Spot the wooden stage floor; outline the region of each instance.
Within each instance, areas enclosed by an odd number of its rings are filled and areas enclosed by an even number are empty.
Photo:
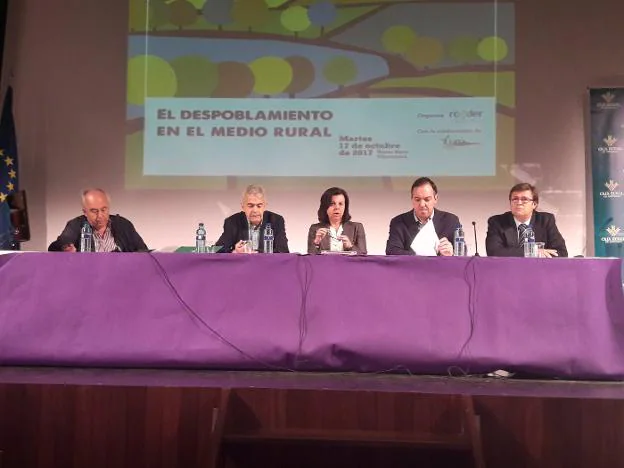
[[[415,455],[409,446],[385,447],[379,443],[344,444],[346,431],[393,434],[400,438],[415,433],[423,423],[429,432],[443,430],[453,417],[448,406],[460,396],[468,396],[479,420],[485,467],[624,467],[624,383],[399,375],[395,374],[345,374],[133,369],[28,368],[0,367],[0,447],[2,468],[51,467],[173,467],[188,468],[212,465],[214,447],[210,441],[215,425],[215,412],[225,389],[231,389],[240,408],[231,413],[231,421],[225,423],[221,467],[332,467],[473,466],[471,458],[450,456]],[[238,425],[249,429],[250,420],[261,433],[274,435],[270,442],[241,443],[241,429],[228,440],[228,432]],[[307,430],[315,428],[315,443],[287,442],[274,434]],[[332,434],[340,434],[342,442],[332,443]],[[322,430],[331,435],[319,437]]]
[[[389,374],[286,372],[177,370],[159,369],[120,369],[21,367],[0,367],[0,384],[50,384],[163,387],[250,388],[317,390],[340,390],[431,393],[438,394],[460,394],[488,396],[506,396],[552,398],[591,398],[624,399],[624,382],[602,381],[540,380],[511,378],[507,379],[472,376],[438,376],[408,375],[397,373]]]

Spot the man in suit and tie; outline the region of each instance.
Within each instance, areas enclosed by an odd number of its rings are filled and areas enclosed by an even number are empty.
[[[422,177],[414,181],[411,190],[411,196],[413,209],[397,216],[391,220],[386,248],[386,255],[392,255],[453,256],[453,244],[455,229],[460,225],[458,217],[454,214],[435,209],[438,201],[438,190],[436,185],[429,177]]]
[[[523,233],[530,227],[535,233],[535,242],[545,242],[544,257],[568,257],[565,242],[556,225],[554,214],[536,211],[539,201],[539,194],[533,185],[526,183],[521,183],[512,187],[509,194],[510,210],[503,214],[492,216],[488,221],[488,230],[486,240],[486,250],[488,256],[513,256],[520,257],[524,256],[523,243]]]
[[[270,223],[274,234],[274,253],[289,253],[284,217],[267,210],[267,198],[263,187],[256,185],[249,185],[244,192],[241,205],[242,211],[226,218],[224,222],[223,233],[215,245],[223,246],[220,252],[229,253],[248,253],[263,252],[263,239],[265,226]],[[251,243],[251,248],[246,248],[247,242]]]

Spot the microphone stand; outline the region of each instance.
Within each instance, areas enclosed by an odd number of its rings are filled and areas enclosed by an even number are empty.
[[[474,256],[476,257],[480,257],[479,253],[478,252],[477,236],[476,227],[476,222],[474,221],[472,221],[474,235],[475,245],[475,252]]]

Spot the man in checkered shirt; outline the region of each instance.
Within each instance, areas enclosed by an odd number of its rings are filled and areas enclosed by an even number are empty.
[[[119,215],[110,215],[110,197],[104,190],[96,188],[83,191],[82,197],[83,215],[70,220],[63,231],[56,240],[50,244],[48,251],[76,252],[80,245],[80,235],[83,224],[87,222],[92,226],[93,234],[92,252],[131,252],[148,251],[147,246],[130,221]]]

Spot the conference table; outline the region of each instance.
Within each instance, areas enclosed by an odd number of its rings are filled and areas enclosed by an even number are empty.
[[[352,256],[281,254],[236,255],[179,253],[73,254],[40,252],[0,255],[0,366],[45,366],[361,372],[390,372],[454,375],[484,374],[500,369],[537,376],[576,379],[624,380],[624,301],[621,259],[565,259],[464,257]]]

